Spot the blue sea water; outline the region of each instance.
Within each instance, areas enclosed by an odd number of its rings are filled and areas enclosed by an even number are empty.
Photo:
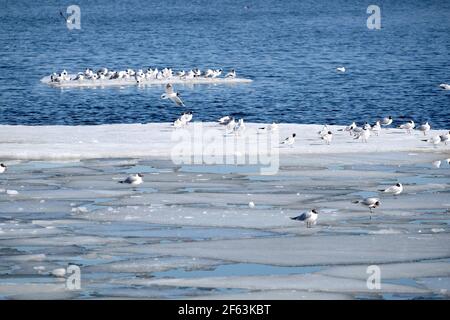
[[[391,115],[400,121],[411,118],[418,122],[429,120],[434,128],[450,128],[450,92],[439,89],[439,83],[450,83],[450,1],[432,0],[398,1],[365,1],[343,0],[318,1],[184,0],[146,1],[141,0],[53,1],[26,1],[0,0],[0,124],[54,125],[59,124],[78,125],[112,123],[140,123],[173,121],[183,110],[159,98],[164,88],[160,86],[113,88],[78,88],[64,89],[52,88],[40,83],[40,78],[64,68],[72,72],[82,71],[87,67],[96,69],[105,66],[112,69],[159,67],[169,66],[175,69],[202,68],[236,68],[239,76],[254,79],[252,84],[228,86],[213,85],[177,86],[188,108],[194,111],[194,120],[212,121],[225,114],[233,114],[253,122],[283,122],[345,124],[351,121],[373,121],[380,116]],[[69,30],[58,12],[73,4],[79,5],[81,10],[81,30]],[[369,30],[366,25],[367,8],[371,3],[381,7],[381,30]],[[348,71],[344,74],[337,74],[334,68],[344,65]]]

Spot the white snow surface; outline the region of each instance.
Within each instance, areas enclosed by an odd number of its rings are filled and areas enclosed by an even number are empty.
[[[260,123],[247,123],[245,135],[226,135],[224,127],[212,122],[190,123],[187,127],[180,129],[174,129],[171,123],[125,124],[76,126],[42,126],[0,125],[0,159],[35,160],[61,160],[99,158],[142,157],[170,157],[174,147],[180,144],[180,137],[190,136],[192,143],[188,147],[190,154],[194,156],[200,152],[206,155],[216,141],[243,141],[243,139],[266,139],[267,134],[258,134],[258,128],[265,125]],[[383,129],[379,136],[372,135],[367,144],[353,139],[347,132],[339,131],[345,126],[328,126],[335,136],[331,145],[325,145],[316,132],[322,129],[322,125],[288,124],[279,124],[280,132],[270,136],[275,140],[282,140],[293,133],[297,134],[296,143],[291,147],[273,145],[271,150],[280,154],[336,154],[345,153],[406,151],[410,152],[435,151],[450,152],[450,145],[440,144],[436,147],[423,141],[425,136],[420,132],[415,132],[410,135],[399,129]],[[219,154],[237,154],[241,151],[228,148],[221,150],[214,150]],[[447,130],[432,130],[428,133],[428,137],[445,133]],[[248,150],[247,154],[254,154],[260,151]]]

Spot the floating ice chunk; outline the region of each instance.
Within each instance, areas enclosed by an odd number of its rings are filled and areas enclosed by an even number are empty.
[[[71,212],[78,213],[87,213],[88,211],[89,210],[85,207],[75,207],[77,208],[73,208],[72,207]]]
[[[445,232],[445,229],[441,228],[432,228],[431,231],[435,233],[444,232]]]
[[[255,206],[254,202],[252,201],[251,200],[248,204],[248,205],[250,208],[254,208]]]
[[[51,271],[53,272],[51,272],[53,276],[58,277],[64,277],[66,273],[66,269],[64,268],[57,268],[53,270]]]
[[[8,189],[7,191],[6,189],[6,194],[13,196],[13,195],[17,195],[20,193],[16,190],[12,190]]]

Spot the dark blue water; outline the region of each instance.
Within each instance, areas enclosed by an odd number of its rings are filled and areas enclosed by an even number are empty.
[[[142,68],[150,66],[181,68],[236,68],[239,75],[254,79],[253,84],[230,86],[199,85],[192,87],[177,86],[188,107],[194,111],[195,120],[214,120],[225,114],[233,113],[250,121],[266,122],[273,121],[304,123],[346,123],[350,120],[371,121],[381,116],[392,115],[398,119],[411,118],[418,122],[429,120],[435,128],[450,128],[450,92],[439,89],[439,83],[450,83],[450,1],[356,1],[352,0],[322,1],[254,1],[168,0],[164,1],[122,0],[75,1],[81,7],[81,30],[68,30],[60,15],[73,1],[18,1],[0,0],[0,124],[67,124],[71,125],[173,121],[183,110],[158,98],[164,89],[159,86],[147,87],[64,89],[51,88],[39,82],[41,77],[64,68],[72,72],[82,71],[87,67],[96,69],[105,66],[113,69]],[[366,25],[368,4],[381,6],[382,30],[369,30]],[[335,68],[343,64],[349,72],[337,75]]]

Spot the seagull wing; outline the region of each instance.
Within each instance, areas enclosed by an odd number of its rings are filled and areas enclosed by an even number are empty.
[[[309,218],[312,215],[308,212],[304,213],[302,213],[302,214],[296,217],[290,218],[293,220],[303,221]]]
[[[170,99],[177,104],[179,106],[184,106],[184,104],[181,99],[177,96],[173,97]]]

